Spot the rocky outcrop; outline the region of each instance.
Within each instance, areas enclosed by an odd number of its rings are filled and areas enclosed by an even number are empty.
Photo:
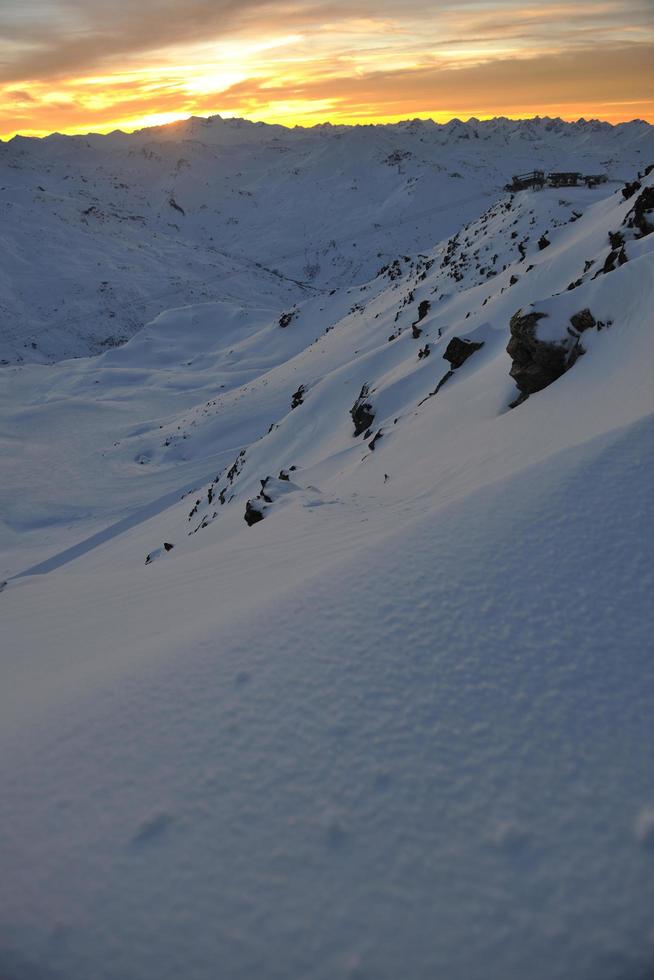
[[[612,249],[606,257],[603,267],[593,278],[600,274],[606,274],[615,270],[616,266],[620,266],[626,263],[628,260],[624,245],[618,249]]]
[[[174,548],[174,544],[168,542],[164,542],[163,547],[155,549],[155,550],[147,555],[145,561],[145,565],[148,565],[164,556]]]
[[[250,527],[264,519],[264,515],[262,511],[255,501],[248,500],[246,503],[246,508],[244,516],[244,519]]]
[[[518,310],[510,320],[511,337],[506,349],[513,361],[509,375],[515,380],[521,396],[510,406],[515,407],[532,394],[548,386],[569,369],[584,352],[580,339],[582,333],[593,328],[601,329],[605,324],[597,321],[589,309],[585,308],[570,317],[569,324],[559,340],[543,340],[538,337],[537,323],[548,314],[535,311],[527,313]]]
[[[578,334],[583,332],[596,326],[597,322],[589,309],[585,308],[584,310],[574,314],[570,317],[570,322],[573,328]]]
[[[369,386],[364,383],[357,399],[351,409],[350,412],[354,425],[354,436],[356,437],[370,428],[375,418],[375,414],[371,403],[369,400]]]
[[[545,388],[562,375],[566,371],[567,348],[564,342],[559,344],[538,340],[536,328],[538,321],[548,314],[537,312],[532,312],[525,314],[520,310],[511,317],[510,324],[511,337],[506,349],[513,362],[509,375],[514,379],[523,398]]]
[[[299,312],[297,309],[293,309],[293,310],[282,313],[278,320],[278,324],[280,328],[284,328],[288,327],[298,313]]]
[[[484,342],[476,342],[454,336],[450,341],[442,357],[451,364],[453,370],[462,366],[469,357],[476,351],[482,347]]]
[[[650,234],[654,231],[654,186],[650,186],[642,190],[635,202],[634,206],[628,217],[628,226],[636,228],[639,233],[639,237],[644,237]]]
[[[418,339],[422,333],[422,329],[417,326],[426,316],[430,309],[431,305],[430,300],[424,300],[419,303],[417,320],[412,323],[412,335],[414,339]]]
[[[442,357],[449,362],[451,367],[439,381],[433,391],[429,392],[427,396],[418,403],[418,407],[438,393],[445,383],[454,376],[455,370],[462,366],[473,353],[485,345],[483,341],[477,342],[471,341],[465,338],[453,337],[450,341]]]
[[[383,438],[383,433],[381,429],[379,429],[373,438],[369,444],[368,442],[368,448],[374,452],[376,444],[379,439]]]
[[[244,516],[244,520],[250,527],[262,521],[266,516],[271,506],[282,497],[302,489],[290,480],[288,471],[282,470],[278,478],[268,476],[260,481],[261,487],[259,494],[247,501]],[[296,469],[295,465],[289,469]]]
[[[293,393],[291,403],[291,408],[292,410],[298,407],[303,404],[304,395],[306,392],[305,385],[300,385],[296,392]]]
[[[631,182],[627,182],[624,186],[621,191],[623,196],[626,201],[635,194],[637,190],[641,189],[641,183],[637,180]]]

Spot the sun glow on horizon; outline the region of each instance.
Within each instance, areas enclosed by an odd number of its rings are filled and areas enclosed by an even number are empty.
[[[57,23],[55,0],[43,0],[60,32],[46,31],[26,18],[24,42],[12,35],[6,60],[0,66],[0,140],[17,134],[42,136],[55,131],[73,134],[137,129],[212,114],[285,124],[388,122],[417,117],[443,122],[452,118],[549,115],[569,119],[597,117],[615,123],[637,117],[654,121],[654,89],[652,73],[652,23],[643,0],[581,0],[579,5],[544,0],[525,9],[515,0],[480,0],[475,5],[408,0],[400,12],[382,0],[367,12],[365,0],[352,10],[340,0],[326,4],[297,2],[273,12],[265,0],[249,0],[238,17],[207,20],[206,6],[190,0],[171,23],[145,24],[144,13],[161,0],[141,0],[142,13],[124,0],[117,0],[124,33],[108,27],[99,0],[89,0],[83,45],[65,22]],[[197,25],[190,15],[197,6]]]

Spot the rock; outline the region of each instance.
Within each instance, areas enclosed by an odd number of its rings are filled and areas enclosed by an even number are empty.
[[[626,183],[622,190],[622,194],[625,200],[631,198],[641,186],[640,182],[636,180],[636,181]]]
[[[549,246],[551,243],[544,233],[538,241],[538,246],[540,250],[542,250]]]
[[[629,226],[637,228],[640,233],[640,237],[645,237],[654,231],[654,217],[651,222],[647,216],[651,214],[654,210],[654,187],[650,186],[643,190],[636,200],[633,210],[629,218]]]
[[[246,503],[246,508],[244,516],[244,519],[250,527],[264,519],[264,513],[258,508],[256,504],[249,500]]]
[[[282,313],[278,321],[279,328],[287,328],[299,311],[295,310],[292,310],[287,312]]]
[[[368,445],[368,448],[372,451],[374,451],[376,442],[381,438],[383,438],[383,433],[381,429],[377,431],[377,432],[371,441]]]
[[[418,403],[418,408],[425,402],[437,394],[446,382],[453,376],[454,372],[453,370],[449,370],[438,382],[436,388],[432,391],[424,398]]]
[[[567,334],[557,341],[543,341],[537,337],[537,322],[548,314],[537,312],[523,314],[521,310],[517,311],[510,320],[511,338],[506,349],[513,360],[510,375],[515,381],[521,394],[511,407],[518,405],[530,395],[546,387],[568,370],[585,351],[580,342],[580,334],[599,325],[589,309],[585,308],[571,316]]]
[[[303,397],[306,391],[304,385],[300,385],[296,392],[292,394],[291,409],[294,409],[303,403]]]
[[[356,437],[370,428],[374,420],[375,416],[372,406],[369,400],[369,386],[364,383],[357,399],[351,409],[350,412],[354,425],[354,436]]]
[[[596,321],[589,309],[585,308],[584,310],[574,314],[570,317],[570,322],[575,330],[579,333],[596,326]]]
[[[418,314],[418,320],[415,322],[419,322],[424,319],[428,312],[430,308],[431,304],[429,300],[424,300],[419,303]]]
[[[604,274],[614,271],[617,263],[618,266],[625,264],[628,260],[624,246],[622,246],[619,250],[615,249],[608,254],[601,271]],[[601,273],[599,272],[598,272],[594,278]]]
[[[536,326],[539,320],[548,314],[534,312],[523,314],[520,309],[511,317],[510,324],[511,337],[506,349],[513,361],[509,374],[515,381],[521,393],[526,396],[534,393],[548,386],[565,372],[566,368],[567,349],[565,343],[557,344],[539,340],[536,335]]]
[[[476,342],[454,336],[450,341],[442,357],[449,362],[454,370],[463,365],[468,358],[477,350],[483,346],[484,342]]]
[[[174,545],[168,542],[164,542],[163,547],[156,549],[147,555],[146,554],[145,565],[148,565],[161,558],[166,553],[173,549]]]

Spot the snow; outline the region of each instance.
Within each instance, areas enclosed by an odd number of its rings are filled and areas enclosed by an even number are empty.
[[[162,310],[127,342],[95,357],[5,366],[2,376],[2,603],[0,972],[13,978],[119,979],[458,977],[614,980],[645,977],[652,969],[654,745],[652,644],[654,395],[652,391],[653,235],[626,238],[627,262],[602,275],[611,231],[622,229],[636,198],[625,201],[618,184],[507,195],[498,188],[427,240],[428,226],[400,225],[389,186],[370,182],[367,220],[384,211],[398,222],[373,239],[363,262],[317,276],[312,292],[249,265],[228,293]],[[91,153],[98,168],[145,144],[169,155],[220,152],[247,189],[261,179],[260,156],[278,154],[277,179],[291,178],[296,151],[324,161],[339,192],[326,202],[316,190],[316,226],[348,225],[350,172],[409,140],[424,140],[424,159],[468,175],[441,180],[451,200],[477,167],[515,172],[543,163],[597,171],[611,151],[617,174],[652,143],[650,127],[543,121],[294,130],[198,119],[130,137],[50,138],[24,151],[63,168]],[[540,311],[539,339],[565,340],[570,316],[587,308],[602,326],[580,334],[584,353],[563,376],[516,408],[508,354],[509,318],[519,309]],[[275,232],[252,254],[266,266],[283,235],[302,241],[290,210],[281,221],[272,207],[257,220]],[[453,336],[484,343],[433,393],[451,365],[442,356]],[[365,383],[375,420],[356,438],[350,411]],[[248,500],[264,514],[251,528],[243,520]],[[254,224],[240,230],[242,255],[251,247]],[[392,233],[393,246],[384,262],[375,253]],[[51,341],[70,354],[66,330]]]
[[[133,133],[0,141],[0,249],[0,313],[3,323],[0,359],[10,363],[45,362],[102,351],[129,338],[164,308],[216,299],[251,304],[253,286],[257,301],[290,306],[314,289],[365,283],[382,264],[399,255],[428,250],[494,201],[511,174],[531,168],[536,158],[546,169],[580,169],[588,173],[607,172],[611,179],[626,179],[654,156],[652,128],[637,121],[613,127],[590,123],[570,125],[547,119],[518,123],[507,119],[440,125],[421,120],[384,126],[287,128],[212,117]]]

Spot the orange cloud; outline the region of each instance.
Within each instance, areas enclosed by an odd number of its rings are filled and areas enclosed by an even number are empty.
[[[558,114],[568,118],[584,115],[618,121],[637,116],[654,120],[651,9],[643,0],[580,0],[575,4],[544,0],[527,8],[516,0],[405,1],[401,7],[390,0],[311,0],[140,0],[115,0],[111,7],[102,0],[67,0],[65,19],[56,0],[42,0],[39,19],[22,12],[27,5],[16,2],[12,14],[0,9],[0,40],[6,53],[0,63],[0,138],[22,133],[105,131],[212,112],[292,123],[379,120],[417,116]]]

